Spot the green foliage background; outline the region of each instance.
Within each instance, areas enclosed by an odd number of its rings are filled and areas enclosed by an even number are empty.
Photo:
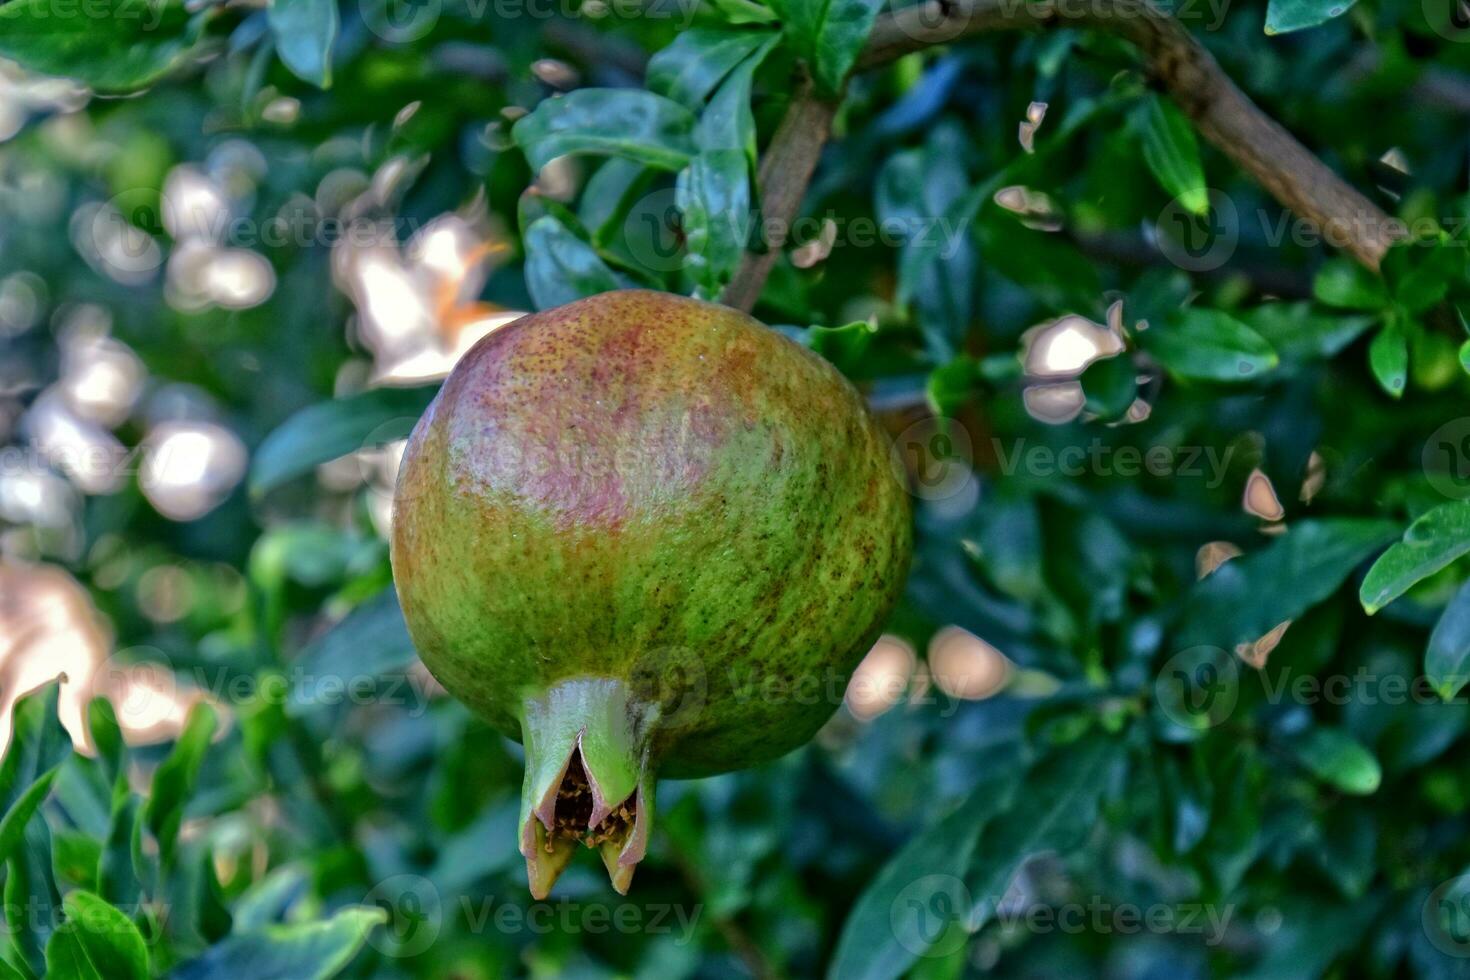
[[[0,977],[902,976],[1461,976],[1470,962],[1465,679],[1470,653],[1470,418],[1464,332],[1468,37],[1436,2],[1183,4],[1176,12],[1252,96],[1336,170],[1414,230],[1375,274],[1338,255],[1203,142],[1122,41],[1073,27],[960,41],[849,75],[880,6],[871,0],[720,0],[683,6],[298,0],[252,5],[12,0],[0,7],[0,56],[96,90],[84,106],[12,93],[17,131],[0,145],[0,431],[23,466],[57,476],[23,421],[65,366],[57,326],[77,304],[96,304],[147,369],[147,399],[113,429],[128,448],[177,410],[228,428],[251,451],[250,476],[201,518],[168,520],[131,477],[112,493],[80,495],[59,527],[0,510],[9,569],[64,565],[111,623],[114,667],[151,662],[214,694],[165,744],[127,745],[105,700],[89,706],[91,754],[72,753],[49,685],[21,703],[0,776],[6,934]],[[472,301],[523,311],[626,285],[716,296],[742,260],[757,160],[802,79],[843,103],[807,196],[800,262],[783,253],[754,312],[830,358],[869,394],[913,470],[920,543],[906,596],[889,629],[921,653],[939,629],[957,624],[1009,657],[1012,681],[996,697],[963,701],[915,679],[906,701],[866,723],[842,709],[816,743],[759,770],[660,788],[658,831],[628,899],[613,895],[593,860],[577,862],[548,903],[531,903],[514,843],[520,752],[449,699],[428,697],[398,614],[370,486],[317,480],[317,466],[403,433],[434,387],[372,388],[353,301],[333,286],[331,243],[235,241],[313,198],[320,219],[339,215],[323,179],[342,172],[373,215],[417,227],[448,211],[471,212],[502,249]],[[179,304],[156,269],[128,278],[86,254],[85,213],[108,200],[167,257],[179,250],[160,220],[166,177],[181,164],[225,175],[241,141],[254,149],[225,239],[268,259],[274,290],[243,310]],[[1034,418],[1037,378],[1027,329],[1070,315],[1113,326],[1127,348],[1081,374],[1084,410],[1058,425]],[[174,568],[191,600],[179,616],[148,612],[149,572]],[[1200,579],[1195,559],[1213,541],[1244,552]],[[27,643],[13,609],[0,619],[0,651]],[[352,699],[328,685],[368,680]]]

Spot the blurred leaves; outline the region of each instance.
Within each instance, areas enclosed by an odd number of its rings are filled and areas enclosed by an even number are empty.
[[[50,791],[51,786],[72,750],[70,738],[59,722],[58,705],[60,682],[50,682],[43,688],[20,699],[14,708],[13,727],[0,771],[0,861],[9,860],[21,843],[27,826]]]
[[[66,896],[63,905],[64,922],[51,936],[46,949],[47,976],[64,980],[147,980],[151,976],[148,950],[139,930],[122,912],[97,896],[83,891],[73,891]]]
[[[100,92],[123,93],[134,91],[152,83],[193,55],[211,10],[190,14],[179,0],[140,3],[135,0],[90,0],[85,9],[73,6],[69,12],[52,0],[17,0],[0,6],[0,57],[9,58],[34,71],[77,78]]]
[[[142,822],[154,836],[158,846],[158,858],[163,874],[170,870],[176,851],[176,845],[185,810],[195,789],[209,744],[217,725],[216,712],[206,704],[200,702],[191,709],[186,725],[169,755],[155,771],[147,804],[142,813]]]
[[[1192,588],[1185,610],[1177,646],[1210,645],[1233,651],[1238,644],[1251,644],[1282,623],[1294,619],[1336,591],[1353,569],[1391,539],[1397,528],[1389,521],[1342,518],[1298,521],[1271,544],[1251,554],[1228,561]]]
[[[1437,691],[1447,700],[1453,698],[1470,679],[1470,582],[1457,590],[1434,627],[1429,640],[1425,661],[1426,674]]]
[[[1190,307],[1179,311],[1163,324],[1155,326],[1139,335],[1140,345],[1174,374],[1182,378],[1227,382],[1251,381],[1261,374],[1272,370],[1280,363],[1276,351],[1257,333],[1239,320],[1222,311]]]
[[[293,73],[303,80],[323,88],[330,87],[332,50],[338,33],[339,19],[336,3],[331,0],[270,0],[267,9],[276,48],[282,60]]]
[[[874,979],[900,977],[919,957],[928,955],[923,943],[943,940],[944,932],[921,920],[932,910],[940,916],[947,912],[949,921],[963,922],[970,911],[954,904],[965,891],[959,887],[977,843],[988,822],[1009,807],[1016,791],[1014,774],[986,778],[945,817],[915,834],[875,877],[846,920],[838,948],[828,972],[830,977]]]
[[[1381,768],[1371,752],[1343,730],[1332,728],[1314,728],[1292,739],[1291,750],[1300,762],[1318,778],[1343,792],[1356,795],[1370,794],[1378,790],[1382,777]]]
[[[953,127],[943,126],[930,133],[923,147],[902,151],[888,158],[877,175],[875,209],[879,220],[894,232],[901,242],[898,263],[897,302],[915,305],[926,345],[935,362],[942,363],[954,357],[973,310],[973,286],[977,255],[966,222],[957,219],[957,212],[964,204],[969,183],[962,137]]]
[[[346,908],[324,921],[297,924],[264,926],[254,931],[237,933],[212,948],[200,957],[182,965],[170,975],[175,980],[232,980],[239,977],[279,978],[283,980],[328,980],[342,971],[362,947],[371,931],[386,921],[387,915],[382,909]]]
[[[404,439],[439,389],[437,384],[411,388],[378,387],[346,398],[320,402],[297,413],[271,432],[252,456],[249,482],[252,495],[262,495],[339,457],[391,441]]]
[[[1265,30],[1267,34],[1281,34],[1319,25],[1341,15],[1353,6],[1354,0],[1270,0],[1267,12]]]
[[[306,681],[293,691],[293,700],[287,707],[288,712],[305,713],[314,706],[330,703],[332,691],[345,678],[360,679],[406,669],[417,657],[394,589],[388,588],[356,607],[342,620],[301,652],[297,661]]]

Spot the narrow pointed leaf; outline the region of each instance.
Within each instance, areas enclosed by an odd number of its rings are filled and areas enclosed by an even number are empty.
[[[1453,698],[1470,679],[1470,583],[1465,583],[1453,596],[1431,633],[1425,660],[1425,671],[1430,682],[1445,700]]]
[[[209,949],[201,956],[177,968],[171,975],[171,980],[234,980],[247,977],[253,980],[327,980],[346,968],[361,949],[371,931],[387,919],[386,910],[349,906],[323,922],[268,926],[249,932],[235,933]]]
[[[1470,551],[1470,501],[1452,501],[1433,508],[1422,515],[1404,532],[1402,540],[1389,547],[1370,568],[1360,588],[1360,599],[1364,610],[1371,615],[1402,595],[1417,583]]]
[[[96,895],[82,891],[73,891],[64,900],[64,922],[52,935],[46,949],[47,976],[56,980],[148,980],[150,974],[148,949],[139,930],[121,911]]]

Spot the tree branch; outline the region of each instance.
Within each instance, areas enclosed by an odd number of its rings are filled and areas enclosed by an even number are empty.
[[[838,103],[816,96],[811,80],[802,80],[760,163],[757,179],[760,190],[760,226],[763,251],[747,251],[720,299],[724,304],[749,313],[754,308],[770,271],[787,239],[829,133]]]
[[[1172,16],[1147,0],[1091,0],[1082,4],[1042,0],[930,0],[880,19],[859,62],[860,67],[873,67],[928,46],[983,32],[1080,24],[1121,36],[1139,48],[1150,72],[1194,122],[1201,135],[1250,174],[1285,207],[1320,228],[1324,238],[1374,271],[1393,240],[1404,233],[1400,224],[1339,177],[1246,96],[1223,71],[1210,53]]]
[[[1078,24],[1118,35],[1139,47],[1149,71],[1193,122],[1201,135],[1252,176],[1284,207],[1315,225],[1324,239],[1375,272],[1391,243],[1405,232],[1401,224],[1344,181],[1255,104],[1226,75],[1214,58],[1176,19],[1147,0],[1093,0],[1079,5],[1056,0],[928,0],[878,18],[857,68],[876,68],[912,52],[982,33]],[[829,131],[834,106],[827,104],[818,113],[809,92],[793,101],[759,170],[763,215],[793,221]],[[780,245],[770,242],[767,252],[746,254],[723,300],[747,312],[754,306]]]

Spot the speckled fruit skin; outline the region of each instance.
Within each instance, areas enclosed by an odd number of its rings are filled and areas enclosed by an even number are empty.
[[[486,337],[461,360],[412,434],[400,470],[392,538],[393,572],[411,635],[431,673],[452,693],[505,733],[520,739],[525,700],[570,677],[627,679],[635,697],[666,702],[650,715],[647,756],[660,775],[693,777],[742,768],[777,757],[807,741],[836,708],[850,673],[871,644],[902,589],[912,545],[909,497],[891,463],[889,444],[852,385],[822,358],[743,314],[721,306],[658,292],[634,290],[603,294],[525,317]]]

